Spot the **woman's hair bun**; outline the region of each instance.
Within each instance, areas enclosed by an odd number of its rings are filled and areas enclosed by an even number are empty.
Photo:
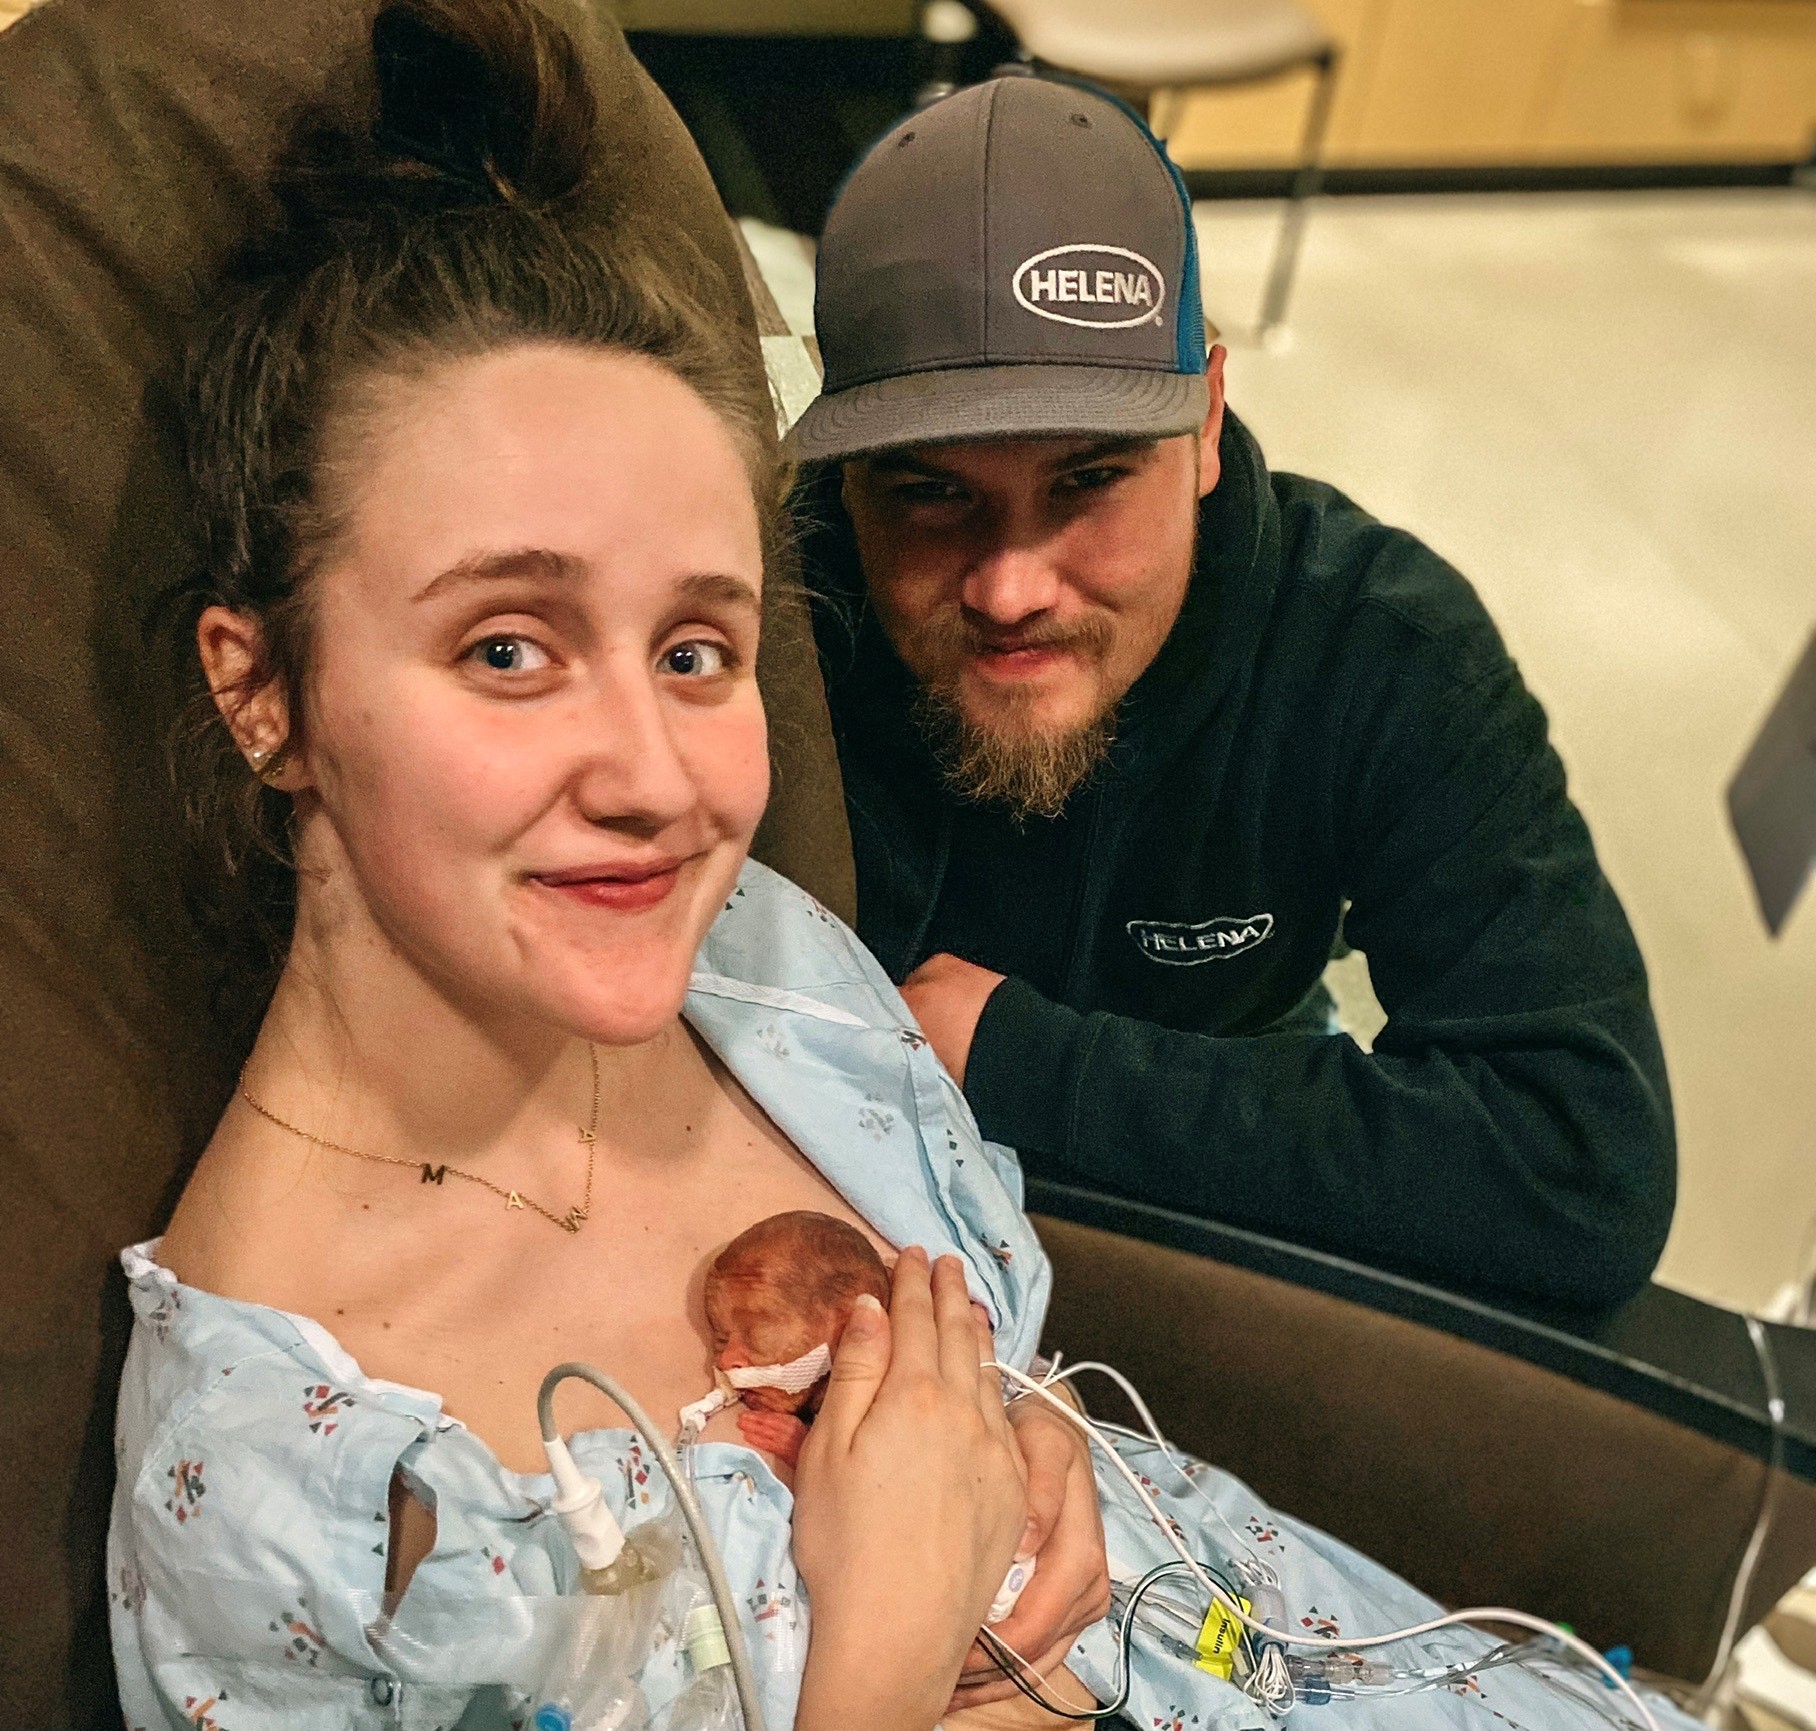
[[[575,34],[552,10],[560,0],[391,0],[375,17],[371,37],[377,84],[376,113],[368,129],[351,134],[339,123],[305,125],[273,180],[289,241],[307,252],[341,245],[351,233],[420,215],[501,207],[543,211],[571,199],[586,186],[597,165],[598,99]]]
[[[543,207],[570,197],[585,181],[593,160],[597,114],[594,91],[573,35],[532,0],[396,0],[380,9],[371,31],[379,92],[374,142],[382,153],[403,165],[418,164],[478,200]]]

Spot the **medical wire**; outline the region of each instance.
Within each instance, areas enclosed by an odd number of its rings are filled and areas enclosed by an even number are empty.
[[[1628,1681],[1606,1658],[1574,1634],[1545,1619],[1507,1607],[1472,1607],[1449,1613],[1414,1626],[1371,1636],[1335,1638],[1287,1634],[1254,1619],[1232,1596],[1215,1586],[1175,1531],[1138,1477],[1095,1426],[1046,1387],[1015,1367],[996,1362],[990,1366],[1051,1405],[1101,1449],[1140,1500],[1170,1544],[1210,1598],[1222,1604],[1227,1614],[1271,1643],[1345,1653],[1403,1641],[1446,1628],[1478,1622],[1504,1623],[1550,1637],[1586,1661],[1633,1704],[1646,1731],[1659,1731],[1655,1717]]]
[[[1127,1377],[1113,1366],[1100,1361],[1078,1361],[1060,1371],[1056,1360],[1053,1368],[1042,1381],[1042,1387],[1057,1382],[1068,1382],[1081,1372],[1090,1371],[1104,1376],[1116,1384],[1148,1428],[1145,1438],[1130,1428],[1099,1420],[1093,1421],[1101,1428],[1151,1443],[1186,1484],[1201,1500],[1269,1584],[1278,1586],[1278,1578],[1267,1564],[1256,1555],[1246,1538],[1237,1530],[1176,1456],[1173,1446],[1165,1437],[1145,1400]]]
[[[1734,1578],[1716,1652],[1708,1677],[1693,1699],[1692,1710],[1700,1716],[1711,1708],[1726,1676],[1747,1599],[1773,1520],[1783,1465],[1785,1407],[1775,1353],[1764,1325],[1758,1317],[1750,1314],[1743,1318],[1761,1371],[1770,1428],[1769,1454],[1754,1526]]]
[[[1191,1472],[1187,1470],[1173,1444],[1165,1437],[1144,1398],[1123,1373],[1102,1361],[1080,1361],[1060,1370],[1057,1353],[1041,1381],[1043,1385],[1066,1381],[1083,1371],[1094,1371],[1115,1382],[1147,1427],[1146,1433],[1102,1418],[1094,1421],[1098,1428],[1158,1451],[1179,1478],[1194,1493],[1234,1541],[1260,1579],[1278,1587],[1279,1577],[1256,1553]],[[1368,1685],[1367,1692],[1372,1698],[1391,1698],[1442,1686],[1511,1663],[1524,1663],[1537,1659],[1546,1639],[1539,1637],[1518,1644],[1504,1643],[1480,1658],[1440,1668],[1424,1678],[1414,1678],[1400,1687]],[[1600,1702],[1590,1701],[1603,1718],[1621,1726],[1631,1725],[1631,1721],[1606,1711]],[[1559,1685],[1534,1665],[1534,1675],[1556,1691]],[[1768,1389],[1775,1385],[1775,1363],[1767,1369]],[[1770,1354],[1769,1343],[1760,1361],[1764,1367]],[[1780,1402],[1775,1423],[1783,1420]],[[1254,1639],[1245,1631],[1245,1648]],[[1719,1680],[1720,1665],[1710,1676]],[[1018,1397],[1032,1391],[1018,1390]]]
[[[1139,1391],[1119,1369],[1100,1361],[1079,1361],[1061,1370],[1057,1354],[1040,1380],[1041,1387],[1069,1381],[1083,1371],[1093,1371],[1115,1382],[1148,1429],[1144,1432],[1106,1420],[1091,1421],[1099,1428],[1157,1450],[1179,1478],[1194,1493],[1234,1541],[1241,1556],[1234,1561],[1237,1569],[1277,1588],[1280,1577],[1258,1555],[1180,1459]],[[1536,1639],[1518,1644],[1504,1643],[1480,1658],[1434,1669],[1423,1677],[1412,1675],[1398,1687],[1387,1685],[1351,1686],[1359,1693],[1364,1686],[1372,1698],[1390,1698],[1434,1688],[1532,1657],[1543,1640]],[[1264,1680],[1265,1695],[1281,1699],[1277,1678]],[[1252,1634],[1244,1630],[1244,1649],[1253,1667]],[[1217,1584],[1234,1591],[1220,1575]],[[1018,1399],[1035,1391],[1018,1389]],[[1280,1651],[1270,1642],[1269,1658]]]
[[[723,1563],[693,1489],[690,1475],[682,1468],[666,1438],[627,1390],[610,1375],[582,1361],[571,1361],[555,1366],[544,1378],[536,1401],[541,1434],[546,1443],[561,1439],[553,1411],[553,1396],[560,1383],[572,1378],[589,1382],[621,1409],[660,1463],[695,1543],[724,1632],[735,1687],[746,1731],[766,1731],[751,1660],[734,1596],[724,1570]]]
[[[1181,1562],[1157,1564],[1136,1582],[1122,1611],[1117,1632],[1120,1682],[1113,1700],[1088,1710],[1055,1704],[1025,1679],[1031,1674],[1043,1688],[1046,1680],[1035,1671],[1031,1663],[987,1627],[980,1630],[980,1637],[1010,1682],[1026,1697],[1056,1716],[1077,1722],[1097,1722],[1115,1717],[1126,1706],[1132,1687],[1131,1649],[1135,1616],[1143,1597],[1162,1580],[1185,1569]]]

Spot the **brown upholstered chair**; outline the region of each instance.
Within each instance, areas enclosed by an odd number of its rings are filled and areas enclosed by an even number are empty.
[[[141,653],[144,598],[191,552],[173,431],[158,390],[199,287],[258,212],[263,172],[300,101],[364,101],[363,49],[372,0],[52,0],[0,36],[0,939],[0,1430],[8,1464],[0,1494],[0,1725],[117,1725],[106,1648],[102,1544],[109,1491],[111,1408],[127,1317],[116,1249],[161,1227],[183,1169],[216,1120],[240,1054],[212,1024],[173,871],[176,842],[160,764],[167,703]],[[1658,1667],[1693,1672],[1747,1526],[1758,1473],[1742,1453],[1436,1332],[1202,1259],[1046,1221],[1060,1276],[1050,1336],[1073,1354],[1104,1353],[1129,1369],[1180,1441],[1245,1473],[1261,1490],[1452,1596],[1523,1600],[1634,1644]],[[777,761],[776,798],[758,851],[849,915],[853,879],[836,770],[810,644],[798,621],[772,635],[763,669]],[[725,316],[756,335],[725,218],[689,139],[609,27],[596,44],[606,111],[616,118],[616,196],[664,215],[718,264]]]
[[[258,214],[267,168],[292,115],[305,100],[367,101],[370,0],[52,0],[0,35],[0,780],[0,1184],[5,1327],[0,1336],[0,1421],[10,1466],[0,1493],[0,1725],[118,1724],[107,1665],[101,1552],[110,1484],[112,1395],[127,1319],[114,1253],[162,1225],[181,1173],[217,1118],[241,1054],[212,1027],[172,866],[177,846],[160,743],[170,711],[141,654],[144,600],[190,553],[178,452],[155,382],[170,372],[184,318],[210,274]],[[760,670],[774,719],[775,800],[757,851],[846,915],[853,911],[849,843],[810,636],[798,615],[771,633]],[[611,26],[597,32],[597,72],[614,130],[614,199],[663,217],[676,246],[700,245],[719,268],[723,315],[749,334],[745,365],[762,365],[732,232],[692,142]]]

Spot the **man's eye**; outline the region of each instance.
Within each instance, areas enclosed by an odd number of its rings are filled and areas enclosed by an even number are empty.
[[[964,498],[963,489],[953,482],[933,480],[903,482],[894,489],[895,497],[900,501],[911,504],[942,504],[958,502]]]
[[[541,670],[551,665],[551,659],[545,650],[531,639],[519,636],[496,636],[486,638],[475,644],[468,653],[469,657],[488,670],[503,673],[520,673]]]
[[[728,658],[724,646],[704,640],[690,640],[675,645],[664,652],[660,662],[665,671],[685,677],[707,677],[725,671]]]
[[[1061,479],[1059,484],[1062,490],[1077,492],[1099,490],[1112,484],[1127,472],[1123,469],[1112,466],[1092,466],[1067,472]]]

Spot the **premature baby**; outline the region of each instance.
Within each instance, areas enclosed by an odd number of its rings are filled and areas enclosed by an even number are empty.
[[[827,1389],[827,1370],[857,1299],[866,1292],[887,1306],[890,1295],[889,1272],[868,1238],[853,1226],[820,1212],[796,1211],[769,1216],[738,1235],[712,1262],[705,1278],[704,1305],[722,1392],[743,1402],[736,1422],[746,1442],[793,1466]],[[759,1366],[791,1366],[808,1361],[788,1382],[804,1386],[752,1385],[730,1375]],[[808,1357],[824,1348],[824,1365]]]

